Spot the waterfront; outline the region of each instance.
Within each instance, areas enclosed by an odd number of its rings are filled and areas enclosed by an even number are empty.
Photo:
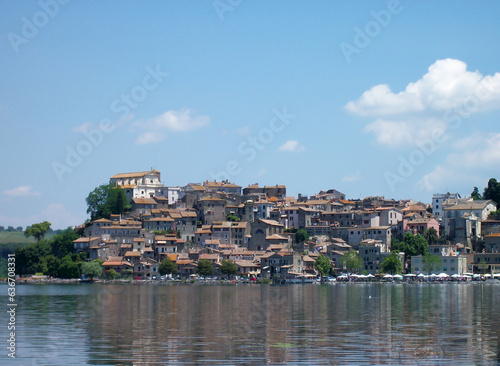
[[[274,364],[439,365],[498,365],[500,341],[498,336],[500,301],[499,285],[483,283],[451,284],[356,284],[271,286],[267,285],[208,286],[103,285],[17,285],[16,340],[17,359],[13,362],[1,355],[2,364],[39,365],[87,365],[218,364]],[[1,284],[2,303],[7,304],[7,286]],[[0,330],[1,337],[7,339],[6,323]]]

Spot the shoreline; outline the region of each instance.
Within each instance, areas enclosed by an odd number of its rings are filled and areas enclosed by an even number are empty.
[[[229,280],[105,280],[99,279],[91,281],[78,279],[28,279],[22,278],[16,280],[16,285],[28,284],[35,285],[55,285],[78,284],[84,285],[89,284],[100,284],[107,285],[111,284],[128,285],[264,285],[268,284],[281,285],[302,285],[306,284],[323,285],[335,285],[339,284],[344,285],[371,284],[394,284],[409,285],[430,284],[434,285],[453,284],[500,284],[500,280],[494,279],[470,281],[344,281],[310,282],[298,283],[296,282],[280,283],[253,281]]]

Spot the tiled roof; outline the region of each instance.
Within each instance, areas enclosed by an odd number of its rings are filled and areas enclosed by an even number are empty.
[[[160,172],[155,169],[154,169],[150,171],[141,172],[125,173],[120,173],[115,175],[110,178],[112,179],[131,178],[143,177],[151,173],[155,173],[160,174]]]

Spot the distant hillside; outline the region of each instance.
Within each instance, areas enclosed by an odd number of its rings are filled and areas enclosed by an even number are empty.
[[[5,244],[24,244],[26,245],[31,243],[35,243],[35,239],[33,237],[27,238],[24,236],[24,232],[16,232],[0,231],[0,245]],[[45,239],[51,239],[55,236],[55,232],[51,232],[46,234]]]

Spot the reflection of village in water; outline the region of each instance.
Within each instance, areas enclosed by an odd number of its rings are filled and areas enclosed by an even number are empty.
[[[88,319],[80,326],[87,332],[87,339],[81,339],[89,364],[115,364],[119,361],[136,365],[171,364],[182,362],[234,363],[245,362],[254,364],[279,363],[323,362],[344,363],[349,362],[386,364],[390,361],[411,364],[418,360],[435,360],[443,364],[454,364],[453,360],[465,360],[477,364],[490,364],[495,361],[498,353],[498,302],[495,285],[463,284],[441,286],[423,285],[339,285],[333,286],[144,286],[102,286],[92,295],[73,300],[81,319]],[[68,318],[61,316],[59,322],[71,322],[75,320],[67,312]]]

